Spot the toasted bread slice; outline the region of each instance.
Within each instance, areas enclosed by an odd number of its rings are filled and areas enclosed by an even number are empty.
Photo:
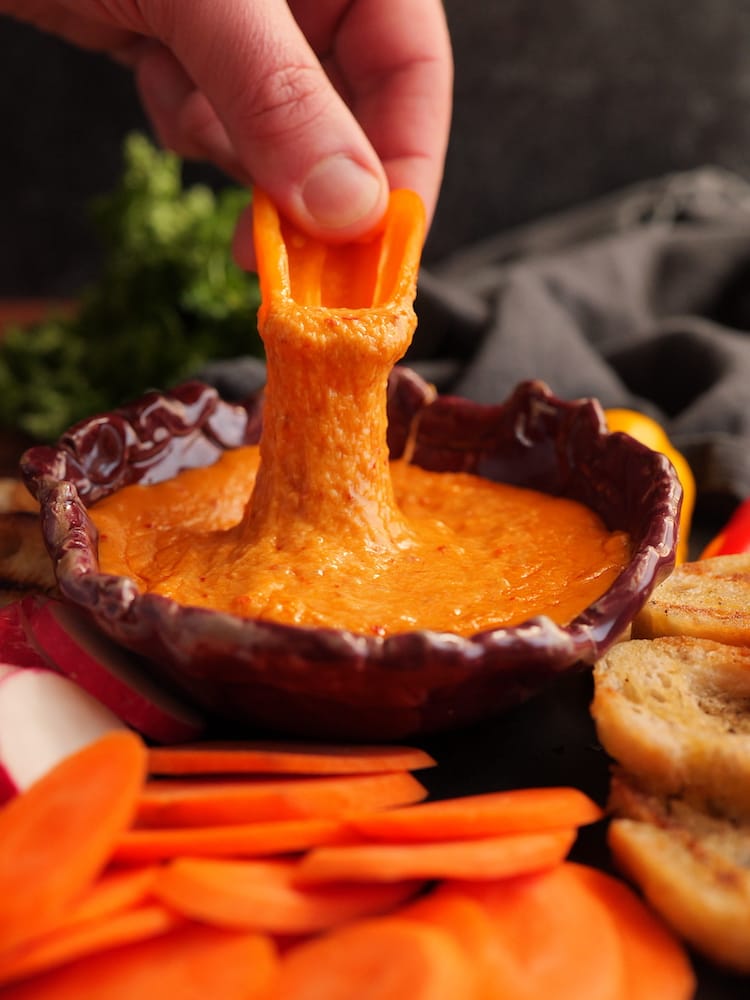
[[[652,594],[633,622],[632,635],[637,638],[647,638],[666,635],[685,635],[701,637],[735,645],[750,645],[750,552],[736,555],[719,556],[680,565],[672,573]]]
[[[0,477],[0,512],[6,512],[29,511],[34,512],[39,510],[39,504],[28,491],[22,480],[10,477]]]
[[[608,840],[614,859],[624,874],[637,884],[654,909],[686,940],[709,959],[735,972],[750,973],[750,825],[709,815],[678,799],[659,798],[645,793],[622,776],[615,774],[612,781],[610,805],[615,817],[609,825]]]
[[[614,645],[594,667],[595,688],[591,709],[600,741],[607,752],[647,789],[659,794],[684,796],[697,805],[738,817],[750,817],[750,649],[698,638],[669,636],[650,640],[632,640]]]
[[[12,513],[0,513],[0,587],[10,591],[41,590],[49,593],[56,585],[53,564],[44,544],[38,514],[26,511],[17,511]]]

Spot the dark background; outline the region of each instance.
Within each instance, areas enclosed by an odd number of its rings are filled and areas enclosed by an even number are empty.
[[[456,76],[454,124],[442,196],[424,257],[428,263],[480,238],[645,178],[708,163],[720,164],[750,177],[750,6],[743,0],[596,0],[447,0],[446,6],[455,47]],[[71,295],[97,271],[97,247],[85,213],[90,196],[111,189],[120,171],[122,138],[131,128],[147,128],[129,74],[100,56],[84,53],[8,19],[0,19],[0,278],[0,296]],[[190,168],[187,176],[223,182],[208,170]]]

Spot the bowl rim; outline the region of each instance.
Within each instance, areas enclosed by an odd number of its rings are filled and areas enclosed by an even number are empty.
[[[241,403],[225,402],[213,387],[192,380],[166,392],[149,392],[125,407],[84,420],[67,431],[54,446],[34,446],[21,458],[22,477],[41,506],[43,539],[52,558],[61,596],[89,614],[102,629],[146,656],[155,638],[165,649],[198,649],[208,636],[225,646],[234,646],[239,660],[270,654],[292,638],[303,656],[339,664],[364,663],[404,670],[428,656],[445,664],[516,663],[526,659],[562,670],[576,662],[592,663],[619,637],[655,587],[673,568],[682,489],[670,460],[621,433],[608,433],[602,408],[594,398],[563,401],[539,380],[522,381],[504,402],[486,405],[452,396],[438,396],[411,368],[396,366],[388,383],[389,441],[394,458],[411,448],[409,460],[427,467],[447,461],[440,433],[448,425],[485,429],[501,424],[520,447],[528,449],[552,433],[558,450],[576,440],[618,464],[628,462],[638,480],[633,490],[644,497],[643,525],[629,563],[605,592],[567,625],[558,625],[542,614],[513,626],[486,629],[471,635],[421,629],[381,637],[343,630],[248,619],[210,609],[181,605],[173,599],[140,591],[131,579],[103,573],[98,566],[96,530],[86,511],[89,505],[129,481],[150,482],[184,468],[208,464],[224,450],[257,441],[262,427],[262,390]],[[478,450],[472,471],[487,475],[497,457],[492,439]],[[459,448],[450,448],[447,462],[466,462]],[[577,471],[591,478],[597,474],[593,468]],[[188,668],[190,656],[181,653],[182,668]]]

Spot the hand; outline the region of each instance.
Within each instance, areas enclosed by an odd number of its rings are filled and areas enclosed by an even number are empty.
[[[241,182],[261,186],[302,229],[323,238],[345,240],[360,236],[377,223],[385,210],[388,187],[409,187],[419,192],[431,219],[439,189],[450,121],[452,76],[450,45],[441,0],[223,0],[0,0],[0,10],[88,48],[104,51],[133,68],[143,103],[162,142],[183,156],[210,159]],[[241,263],[252,260],[243,220],[236,249]]]

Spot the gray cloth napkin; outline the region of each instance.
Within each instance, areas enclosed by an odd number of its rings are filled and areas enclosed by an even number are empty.
[[[659,420],[693,467],[700,494],[727,495],[735,500],[750,496],[750,185],[734,175],[709,167],[639,185],[602,200],[459,251],[421,276],[418,302],[419,326],[412,353],[414,367],[432,375],[441,389],[483,402],[503,400],[521,379],[540,378],[563,398],[597,397],[604,406],[639,409]]]
[[[727,496],[733,502],[750,495],[750,186],[734,174],[708,167],[638,185],[599,201],[460,250],[421,273],[417,301],[418,329],[405,361],[441,389],[482,402],[503,401],[521,379],[540,378],[561,398],[597,397],[604,406],[637,408],[658,419],[693,467],[700,495]],[[263,365],[249,358],[228,364],[211,365],[201,374],[228,396],[238,398],[263,384]]]

